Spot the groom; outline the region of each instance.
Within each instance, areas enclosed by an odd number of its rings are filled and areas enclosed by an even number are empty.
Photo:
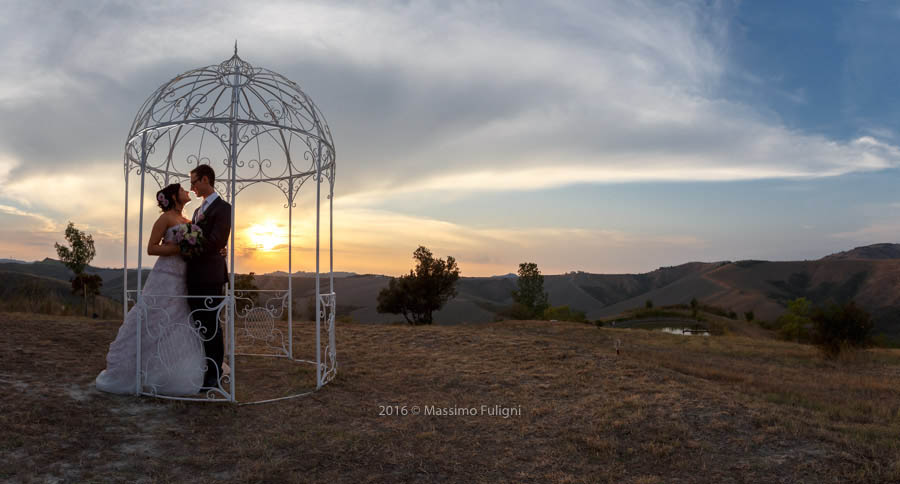
[[[213,296],[209,305],[206,297],[188,297],[194,320],[199,323],[204,345],[206,357],[213,361],[214,365],[208,361],[203,386],[211,388],[219,387],[224,351],[223,335],[219,327],[217,312],[206,308],[218,306],[222,301],[224,293],[223,286],[226,282],[228,272],[223,250],[227,244],[231,231],[231,205],[219,197],[213,188],[215,183],[215,172],[208,164],[201,164],[190,172],[191,190],[198,196],[203,198],[203,203],[194,212],[192,222],[202,229],[205,239],[205,243],[201,252],[187,260],[187,290],[189,296]]]

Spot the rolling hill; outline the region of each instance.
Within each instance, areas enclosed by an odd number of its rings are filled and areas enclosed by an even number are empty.
[[[610,317],[632,308],[641,307],[650,299],[656,306],[688,303],[694,297],[706,304],[741,313],[753,311],[757,319],[773,320],[783,312],[789,300],[804,296],[816,304],[854,300],[873,315],[877,331],[900,337],[900,244],[877,244],[834,254],[813,261],[765,261],[753,260],[713,262],[693,262],[667,267],[641,274],[595,274],[580,272],[545,276],[545,287],[552,305],[567,305],[573,309],[585,312],[589,320]],[[494,321],[498,312],[512,303],[511,292],[516,287],[516,279],[508,275],[489,277],[462,277],[457,286],[458,296],[434,315],[438,324],[481,323]],[[357,321],[376,323],[400,321],[402,316],[376,313],[377,293],[388,284],[390,276],[338,273],[334,279],[334,288],[338,296],[338,315],[351,317]],[[67,282],[73,275],[58,261],[46,259],[29,264],[0,263],[0,271],[38,276]],[[315,279],[304,273],[292,279],[295,313],[308,318],[311,299],[315,289]],[[121,302],[123,270],[90,267],[87,272],[99,274],[104,280],[102,295]],[[283,273],[255,276],[260,289],[287,289],[287,279]],[[129,287],[135,287],[136,272],[129,270]],[[322,277],[323,293],[328,291],[328,278]],[[4,281],[0,286],[8,286],[11,281]]]
[[[70,282],[26,273],[11,272],[0,270],[0,311],[15,311],[62,315],[83,315],[83,301],[81,296],[72,294]],[[101,295],[93,301],[88,301],[88,310],[97,313],[99,317],[107,318],[120,316],[122,311],[121,304]]]
[[[816,304],[854,300],[872,314],[878,332],[900,337],[900,244],[879,244],[860,248],[812,261],[767,261],[749,260],[706,263],[694,262],[659,269],[643,274],[595,274],[580,272],[545,276],[544,285],[552,305],[566,305],[586,313],[589,320],[610,317],[652,301],[656,306],[685,304],[695,297],[703,303],[741,314],[752,310],[757,319],[774,320],[784,312],[788,301],[798,297],[806,297]],[[492,322],[498,311],[512,303],[511,292],[515,287],[515,277],[462,277],[457,285],[458,295],[434,316],[437,323]],[[339,314],[350,315],[354,320],[368,322],[388,322],[402,320],[401,316],[380,314],[375,311],[377,293],[388,284],[389,277],[365,275],[335,279],[335,290],[338,294]],[[294,279],[294,304],[303,305],[313,292],[315,281]],[[260,286],[286,288],[285,282],[262,276]]]

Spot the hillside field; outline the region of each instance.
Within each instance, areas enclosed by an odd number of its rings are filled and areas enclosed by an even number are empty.
[[[749,260],[710,262],[691,262],[664,267],[643,274],[595,274],[578,271],[543,277],[550,304],[583,312],[589,320],[607,319],[644,306],[649,300],[657,307],[688,304],[694,297],[703,304],[734,312],[736,319],[743,319],[746,312],[753,312],[757,321],[773,322],[785,311],[789,301],[803,296],[818,306],[853,300],[871,315],[875,332],[894,344],[900,344],[900,244],[874,244],[808,261],[773,261]],[[436,324],[489,323],[504,318],[501,313],[513,303],[511,293],[516,287],[516,277],[461,277],[455,286],[459,294],[433,315]],[[391,276],[340,272],[334,278],[338,316],[366,323],[391,323],[403,320],[401,315],[377,313],[377,294],[388,285]],[[73,275],[61,262],[51,259],[32,263],[0,263],[0,293],[21,293],[21,279],[28,275],[31,286],[46,286],[51,293],[49,279],[68,282]],[[114,318],[122,301],[124,273],[119,269],[89,267],[86,272],[100,275],[104,282],[102,289],[104,308],[100,317]],[[295,317],[308,318],[312,313],[309,307],[315,293],[315,279],[308,273],[296,273],[292,280],[292,298]],[[256,274],[255,283],[260,289],[287,290],[288,284],[286,273]],[[0,311],[31,310],[36,305],[17,295],[16,304],[0,304]],[[127,287],[135,289],[137,281],[137,271],[129,270]],[[322,275],[323,292],[331,291],[327,275]],[[57,286],[54,302],[67,297]],[[59,309],[35,311],[60,314]],[[58,308],[63,302],[43,304]]]
[[[735,336],[687,337],[642,330],[599,328],[586,324],[515,321],[477,325],[412,327],[399,325],[341,324],[337,325],[338,379],[311,396],[263,405],[183,403],[100,393],[93,388],[93,378],[104,366],[106,348],[117,332],[119,321],[0,312],[0,384],[0,480],[11,482],[171,482],[189,480],[201,482],[568,482],[664,483],[731,482],[895,482],[900,480],[900,392],[895,379],[900,373],[900,350],[873,349],[850,354],[835,362],[821,359],[814,348],[770,339]],[[294,366],[239,358],[236,376],[244,395],[259,395],[294,385],[304,372]],[[380,415],[387,406],[451,408],[518,408],[519,415]],[[294,347],[310,344],[298,330]]]

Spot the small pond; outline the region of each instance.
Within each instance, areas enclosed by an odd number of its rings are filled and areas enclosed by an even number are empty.
[[[711,334],[708,332],[689,332],[692,331],[688,328],[683,328],[664,327],[659,329],[659,330],[670,334],[674,334],[688,336],[708,336]]]

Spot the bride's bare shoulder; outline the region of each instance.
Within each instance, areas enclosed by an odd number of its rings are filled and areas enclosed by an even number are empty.
[[[160,214],[157,223],[165,226],[167,230],[173,226],[183,223],[182,216],[171,211],[167,211]]]

